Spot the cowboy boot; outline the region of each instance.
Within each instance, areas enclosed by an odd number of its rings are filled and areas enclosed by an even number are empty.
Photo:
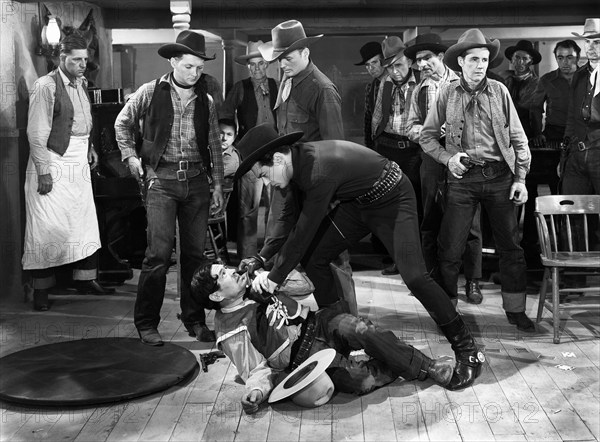
[[[428,358],[423,355],[424,361],[418,380],[422,381],[429,378],[439,385],[446,387],[452,379],[453,375],[453,366],[447,361],[441,358],[439,359],[432,359]]]
[[[478,349],[474,339],[465,323],[463,321],[461,316],[457,315],[455,319],[444,325],[439,325],[442,332],[451,345],[456,357],[456,366],[451,380],[446,388],[450,390],[460,390],[472,385],[481,372],[482,364],[485,360],[483,353]]]

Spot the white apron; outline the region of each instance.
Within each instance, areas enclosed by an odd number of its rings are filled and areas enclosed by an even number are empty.
[[[41,195],[37,192],[38,180],[36,169],[30,156],[28,161],[25,184],[26,224],[24,251],[22,262],[23,270],[40,269],[58,266],[78,261],[91,255],[100,248],[100,241],[96,210],[93,197],[89,165],[87,160],[88,136],[73,136],[65,153],[62,157],[49,149],[50,165],[49,171],[53,179],[52,191],[45,195]]]

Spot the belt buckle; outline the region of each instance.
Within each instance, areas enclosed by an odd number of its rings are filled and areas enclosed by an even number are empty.
[[[177,180],[180,181],[186,181],[187,179],[187,175],[186,170],[177,170],[176,172]]]
[[[188,169],[188,161],[186,160],[180,160],[179,163],[179,170],[187,171]]]
[[[580,142],[577,143],[577,147],[579,151],[584,151],[586,150],[586,146],[585,143],[580,141]]]
[[[402,141],[398,141],[397,143],[399,148],[401,149],[405,149],[407,146],[408,148],[407,143],[408,142]]]

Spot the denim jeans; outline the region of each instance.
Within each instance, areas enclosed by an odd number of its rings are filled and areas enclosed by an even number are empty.
[[[342,202],[323,220],[302,263],[307,274],[315,286],[314,296],[320,307],[330,305],[338,301],[333,278],[329,265],[342,251],[357,243],[370,232],[381,239],[396,264],[400,274],[407,287],[421,303],[439,325],[448,324],[458,315],[450,299],[439,285],[435,283],[426,270],[421,248],[415,193],[409,180],[404,175],[397,186],[381,198],[369,204],[362,205],[354,201]]]
[[[504,309],[508,312],[523,312],[525,308],[526,270],[523,251],[518,242],[518,225],[515,204],[508,198],[513,180],[513,175],[507,167],[506,171],[491,179],[474,181],[464,178],[460,181],[450,180],[447,187],[446,205],[438,242],[440,281],[449,296],[456,297],[458,277],[461,260],[473,217],[479,204],[483,206],[491,221],[491,227],[496,247],[499,253],[499,263],[501,279],[501,288]]]
[[[337,390],[348,393],[359,394],[365,394],[377,388],[392,382],[400,376],[406,380],[425,379],[427,369],[431,360],[418,350],[402,341],[391,331],[381,329],[368,320],[345,313],[339,313],[331,309],[325,309],[317,312],[317,333],[311,350],[313,354],[325,348],[333,348],[344,357],[336,358],[327,372],[330,376]],[[348,358],[350,351],[364,349],[365,353],[372,358],[367,361],[355,361]]]
[[[443,200],[444,196],[441,191],[445,186],[446,167],[427,155],[423,153],[420,171],[421,183],[421,193],[423,209],[423,217],[421,223],[421,237],[423,254],[427,270],[431,272],[437,265],[437,242],[443,216]],[[480,216],[480,210],[479,206],[474,216],[463,257],[464,274],[467,279],[480,279],[482,275],[482,240]]]
[[[562,186],[562,194],[583,195],[600,194],[600,146],[589,150],[580,151],[575,148],[571,148],[565,167]]]
[[[140,276],[134,312],[134,322],[138,330],[157,328],[160,321],[160,311],[163,303],[166,281],[166,275],[169,268],[174,245],[176,220],[179,226],[180,247],[181,292],[180,305],[182,312],[182,321],[188,330],[195,324],[205,324],[204,308],[190,296],[190,283],[194,272],[203,258],[210,203],[210,189],[206,175],[202,174],[184,181],[156,178],[149,187],[146,198],[147,228],[147,246]]]

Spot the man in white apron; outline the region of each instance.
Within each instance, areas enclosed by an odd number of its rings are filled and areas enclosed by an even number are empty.
[[[87,81],[83,76],[88,58],[87,43],[81,36],[71,35],[64,38],[60,45],[60,64],[57,69],[37,80],[30,98],[27,133],[30,146],[30,151],[25,182],[26,226],[24,250],[22,261],[23,269],[32,271],[34,294],[34,309],[44,311],[49,309],[48,292],[55,284],[54,268],[67,264],[73,264],[73,277],[80,292],[103,294],[111,292],[97,283],[97,265],[96,252],[100,247],[100,239],[90,177],[90,163],[92,168],[96,166],[98,157],[89,141],[92,125],[91,108],[87,93]]]

